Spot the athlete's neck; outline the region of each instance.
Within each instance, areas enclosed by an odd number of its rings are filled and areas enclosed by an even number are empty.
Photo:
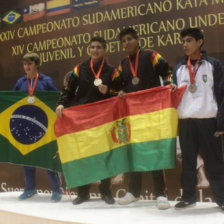
[[[191,55],[189,55],[191,61],[192,60],[197,60],[199,57],[201,52],[199,51],[196,52]]]
[[[102,58],[96,59],[91,59],[94,65],[97,64],[101,63],[103,59],[103,56]]]
[[[36,73],[31,73],[27,74],[28,78],[31,79],[35,78],[36,74],[37,76],[38,71],[34,72]]]
[[[129,56],[132,57],[136,55],[139,49],[139,47],[135,48],[132,52],[129,52]]]

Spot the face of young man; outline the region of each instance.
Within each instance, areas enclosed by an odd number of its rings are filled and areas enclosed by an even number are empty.
[[[122,46],[128,54],[128,55],[132,55],[136,53],[137,53],[137,52],[139,48],[139,38],[135,39],[131,34],[126,34],[128,35],[124,35],[121,39],[121,44]]]
[[[194,38],[190,36],[185,36],[183,39],[183,47],[184,51],[187,56],[191,56],[189,57],[194,60],[198,59],[198,58],[200,54],[201,49],[200,49],[203,42],[203,40],[202,39],[198,40],[197,40]]]
[[[100,42],[95,41],[91,43],[90,46],[90,56],[93,61],[93,62],[97,62],[101,61],[104,56],[105,56],[106,50]]]
[[[23,64],[24,70],[27,75],[31,78],[35,76],[38,72],[38,67],[34,61],[24,61]]]

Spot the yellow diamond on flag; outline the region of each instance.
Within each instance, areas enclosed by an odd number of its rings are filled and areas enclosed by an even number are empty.
[[[3,21],[8,24],[14,24],[17,20],[21,18],[21,14],[15,11],[16,10],[12,10],[8,12],[7,13],[3,18],[2,21]]]
[[[28,103],[28,97],[26,97],[17,102],[6,109],[0,114],[0,120],[1,124],[0,129],[0,134],[4,136],[13,146],[19,150],[22,155],[25,155],[42,146],[56,139],[54,132],[54,123],[56,119],[56,115],[54,111],[43,102],[34,96],[34,103]]]

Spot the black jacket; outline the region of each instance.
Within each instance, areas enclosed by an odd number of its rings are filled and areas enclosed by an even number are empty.
[[[84,104],[98,101],[111,97],[110,91],[107,92],[107,94],[103,95],[94,84],[95,77],[91,70],[90,63],[90,59],[88,59],[88,60],[78,65],[74,68],[73,73],[70,77],[67,87],[63,90],[57,104],[60,105],[64,105],[65,107]],[[114,75],[115,75],[116,71],[113,67],[109,66],[105,60],[100,77],[102,80],[103,84],[107,85],[109,90],[110,89],[112,80]],[[94,71],[97,73],[101,64],[101,62],[95,65],[94,66]]]
[[[131,92],[135,92],[140,90],[149,89],[155,87],[161,86],[160,79],[160,75],[164,81],[164,85],[168,84],[171,73],[169,65],[166,61],[161,55],[154,51],[150,50],[144,50],[140,50],[137,75],[139,79],[140,80],[138,85],[134,85],[132,84],[132,80],[133,76],[131,70],[128,57],[123,59],[120,64],[119,67],[120,78],[123,85],[123,86],[122,90],[128,93]],[[130,57],[133,66],[135,69],[135,61],[136,55],[134,55]]]

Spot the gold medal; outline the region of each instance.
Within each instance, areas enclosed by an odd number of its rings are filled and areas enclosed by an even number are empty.
[[[102,79],[98,78],[97,77],[94,81],[94,85],[98,87],[99,86],[102,84]]]
[[[196,87],[195,83],[191,84],[190,84],[188,88],[188,91],[192,93],[196,92],[197,88],[197,85]]]
[[[31,104],[35,102],[35,100],[33,96],[29,96],[27,100],[27,102]]]
[[[132,84],[134,85],[138,85],[140,80],[139,79],[138,77],[134,77],[133,79],[132,77]]]

